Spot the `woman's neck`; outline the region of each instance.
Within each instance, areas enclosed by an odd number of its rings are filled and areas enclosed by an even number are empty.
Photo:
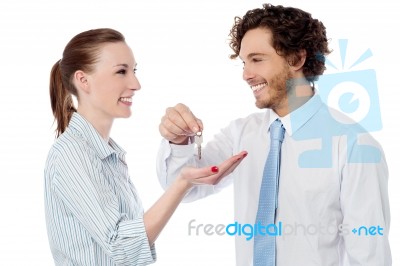
[[[106,118],[103,116],[95,112],[91,112],[84,109],[78,107],[77,112],[85,118],[88,122],[92,124],[92,125],[98,132],[103,139],[108,143],[112,125],[113,123],[113,118]]]

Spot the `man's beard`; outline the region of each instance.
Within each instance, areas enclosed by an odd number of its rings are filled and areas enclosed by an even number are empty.
[[[283,70],[279,74],[274,77],[268,82],[267,95],[268,95],[265,99],[261,99],[256,101],[256,106],[261,109],[267,108],[272,109],[279,109],[287,100],[287,96],[292,88],[291,81],[293,80],[293,76],[289,70],[289,66],[285,66]]]

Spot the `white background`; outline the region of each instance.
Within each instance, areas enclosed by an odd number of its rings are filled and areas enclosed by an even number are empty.
[[[138,76],[143,88],[134,96],[133,115],[129,120],[117,120],[111,136],[127,150],[131,176],[138,189],[146,210],[162,193],[155,174],[155,157],[160,139],[158,125],[165,108],[180,102],[186,103],[205,124],[205,139],[209,138],[232,119],[257,111],[251,92],[241,78],[241,63],[227,59],[230,51],[226,40],[235,15],[242,16],[247,10],[261,6],[262,1],[239,0],[221,1],[210,0],[196,1],[99,1],[1,0],[0,5],[0,239],[0,265],[53,265],[52,258],[48,246],[44,215],[43,192],[43,168],[48,151],[54,139],[52,120],[48,91],[49,72],[53,64],[59,59],[66,44],[76,33],[93,28],[110,27],[119,30],[126,36],[138,62]],[[349,39],[348,64],[352,63],[369,47],[374,55],[356,69],[373,68],[377,74],[383,130],[373,133],[385,150],[390,173],[389,188],[391,208],[391,223],[390,240],[394,265],[400,264],[400,235],[399,186],[398,141],[399,85],[396,69],[400,60],[396,43],[400,12],[395,1],[386,0],[355,3],[347,0],[322,1],[272,1],[273,4],[292,5],[308,11],[324,23],[336,55],[332,54],[331,60],[340,66],[337,39]],[[229,236],[188,236],[188,222],[195,218],[197,223],[227,224],[233,222],[233,204],[232,188],[228,188],[219,194],[194,203],[182,204],[157,241],[158,265],[234,265],[234,238]]]

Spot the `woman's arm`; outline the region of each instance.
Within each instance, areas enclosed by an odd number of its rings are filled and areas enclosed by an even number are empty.
[[[159,199],[144,215],[144,222],[150,246],[154,243],[160,233],[190,188],[197,184],[202,184],[215,185],[224,177],[232,172],[240,163],[247,154],[247,152],[242,152],[225,161],[217,167],[194,168],[188,167],[183,169],[175,180]]]

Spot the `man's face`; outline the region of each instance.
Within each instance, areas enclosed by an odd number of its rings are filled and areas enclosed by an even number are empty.
[[[276,51],[272,46],[272,33],[267,29],[261,28],[258,28],[247,31],[242,40],[239,56],[243,62],[243,79],[250,85],[256,100],[256,106],[259,108],[268,108],[272,109],[279,114],[283,110],[287,110],[287,89],[286,87],[287,81],[293,77],[289,65],[284,57],[278,55]]]

